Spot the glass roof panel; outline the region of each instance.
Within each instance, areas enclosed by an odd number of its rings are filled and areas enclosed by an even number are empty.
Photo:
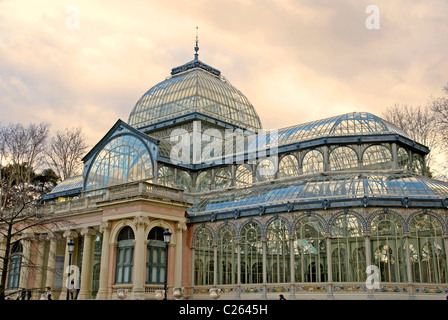
[[[66,179],[60,183],[49,192],[49,194],[65,191],[80,188],[84,187],[83,186],[83,179],[82,175],[80,175],[69,178]]]
[[[196,212],[202,212],[256,205],[282,203],[289,201],[303,201],[315,199],[356,198],[365,196],[398,197],[421,197],[438,199],[448,197],[448,183],[427,178],[422,176],[403,173],[399,174],[380,173],[376,174],[362,173],[353,173],[325,176],[319,176],[276,184],[260,185],[242,189],[238,188],[227,191],[214,192],[206,195],[201,195],[201,200],[189,211]]]
[[[356,112],[310,122],[278,130],[278,145],[282,145],[323,137],[357,135],[380,134],[385,134],[396,133],[409,138],[407,133],[386,121],[372,114],[364,112]],[[269,133],[267,133],[266,141],[269,142]],[[259,143],[257,140],[251,144]]]

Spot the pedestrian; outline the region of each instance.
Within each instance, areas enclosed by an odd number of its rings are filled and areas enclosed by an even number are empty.
[[[45,294],[46,300],[52,300],[52,298],[51,287],[46,287],[46,291]]]
[[[284,294],[280,294],[279,296],[279,300],[286,300],[284,296],[282,295]]]
[[[25,288],[22,288],[21,294],[20,296],[20,300],[25,300],[26,298],[26,292]]]
[[[31,300],[32,293],[31,290],[28,290],[27,293],[27,300]]]
[[[74,300],[75,289],[74,282],[72,279],[70,289],[69,288],[70,295],[72,300]]]

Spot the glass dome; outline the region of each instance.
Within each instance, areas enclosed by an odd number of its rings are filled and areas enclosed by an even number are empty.
[[[213,68],[196,59],[184,65],[171,70],[171,77],[149,89],[138,101],[130,114],[128,123],[132,126],[138,128],[164,120],[194,112],[199,112],[235,125],[253,130],[261,128],[261,122],[254,108],[247,98],[237,89],[230,84],[225,78],[221,76],[220,71]]]

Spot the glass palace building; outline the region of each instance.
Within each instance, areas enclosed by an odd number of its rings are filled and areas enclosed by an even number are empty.
[[[71,238],[76,244],[71,263],[79,268],[80,282],[79,299],[155,299],[163,288],[167,277],[167,299],[278,299],[279,293],[290,299],[444,299],[448,291],[447,275],[448,225],[448,184],[428,177],[425,161],[429,149],[392,124],[370,113],[355,112],[275,130],[264,130],[255,109],[245,95],[237,89],[216,69],[198,60],[197,49],[194,60],[173,69],[169,77],[151,88],[139,99],[131,111],[127,122],[119,120],[83,159],[84,169],[82,175],[66,179],[45,196],[42,210],[68,219],[73,224],[59,232],[60,237],[46,237],[43,230],[39,242],[32,246],[25,240],[17,239],[14,255],[16,263],[8,277],[10,287],[41,288],[49,286],[64,300],[66,287],[64,273],[70,261],[66,245]],[[20,268],[19,259],[33,257],[42,272]],[[163,232],[168,229],[173,234],[168,248],[163,241]]]

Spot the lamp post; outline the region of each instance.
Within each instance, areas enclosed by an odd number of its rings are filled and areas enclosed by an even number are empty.
[[[69,288],[70,284],[71,266],[71,262],[72,252],[73,254],[75,244],[71,238],[67,244],[68,251],[69,255],[69,268],[67,280],[67,291],[66,300],[69,300]]]
[[[164,294],[164,300],[167,300],[167,283],[168,265],[168,251],[169,245],[171,238],[172,233],[168,230],[170,229],[166,229],[163,233],[164,243],[165,241],[166,247],[166,260],[165,275]]]

